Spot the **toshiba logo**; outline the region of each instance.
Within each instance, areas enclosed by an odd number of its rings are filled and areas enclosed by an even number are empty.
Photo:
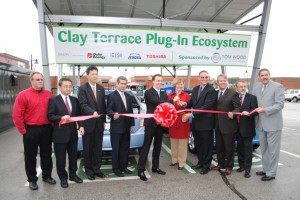
[[[152,55],[146,55],[147,58],[154,59],[166,59],[166,55],[156,55],[150,54]]]

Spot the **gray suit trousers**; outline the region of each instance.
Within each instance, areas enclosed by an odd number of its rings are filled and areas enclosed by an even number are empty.
[[[281,140],[281,136],[282,132],[281,130],[277,131],[272,131],[268,132],[263,130],[259,130],[260,144],[261,151],[262,157],[262,163],[263,171],[267,173],[265,174],[268,176],[275,177],[276,175],[279,159]]]

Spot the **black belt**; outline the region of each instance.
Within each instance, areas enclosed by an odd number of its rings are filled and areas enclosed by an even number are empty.
[[[26,125],[27,127],[38,128],[44,128],[50,125],[51,124],[45,124],[43,125]]]

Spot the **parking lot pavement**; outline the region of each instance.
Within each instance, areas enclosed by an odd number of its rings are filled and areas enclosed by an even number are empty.
[[[66,189],[60,187],[59,180],[56,171],[55,165],[53,169],[53,177],[58,181],[55,186],[42,182],[40,178],[38,182],[39,186],[39,191],[31,191],[26,184],[26,176],[24,168],[22,137],[15,128],[9,130],[0,134],[0,156],[1,160],[0,169],[0,199],[76,199],[234,199],[287,199],[292,200],[300,199],[299,185],[300,175],[300,136],[300,103],[286,103],[284,110],[284,127],[282,136],[282,140],[280,160],[281,165],[278,168],[278,174],[275,180],[268,182],[262,182],[259,177],[255,175],[256,171],[260,170],[260,154],[259,149],[254,152],[252,177],[248,179],[244,178],[242,173],[233,172],[230,176],[224,176],[217,171],[210,171],[207,175],[201,176],[198,171],[191,169],[190,166],[196,163],[196,155],[188,153],[188,160],[184,170],[180,171],[175,167],[170,167],[169,138],[165,135],[160,161],[160,167],[168,173],[164,176],[153,173],[148,169],[151,169],[151,162],[147,162],[148,175],[149,178],[147,182],[140,181],[135,172],[133,175],[122,178],[118,178],[113,175],[111,170],[109,153],[105,155],[103,170],[109,177],[105,179],[96,178],[96,181],[89,181],[85,179],[83,184],[77,184],[70,182],[70,187]],[[138,157],[137,151],[130,156],[130,168],[134,170]],[[78,175],[84,178],[82,166],[82,159],[78,159],[79,166]],[[151,152],[148,160],[151,161]],[[55,160],[53,156],[54,164]]]

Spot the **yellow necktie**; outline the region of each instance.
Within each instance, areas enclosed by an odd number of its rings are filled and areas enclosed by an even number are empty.
[[[96,100],[97,100],[96,91],[96,86],[93,86],[92,89]]]
[[[126,111],[127,109],[126,99],[124,93],[122,91],[121,96],[121,97],[123,101]]]

